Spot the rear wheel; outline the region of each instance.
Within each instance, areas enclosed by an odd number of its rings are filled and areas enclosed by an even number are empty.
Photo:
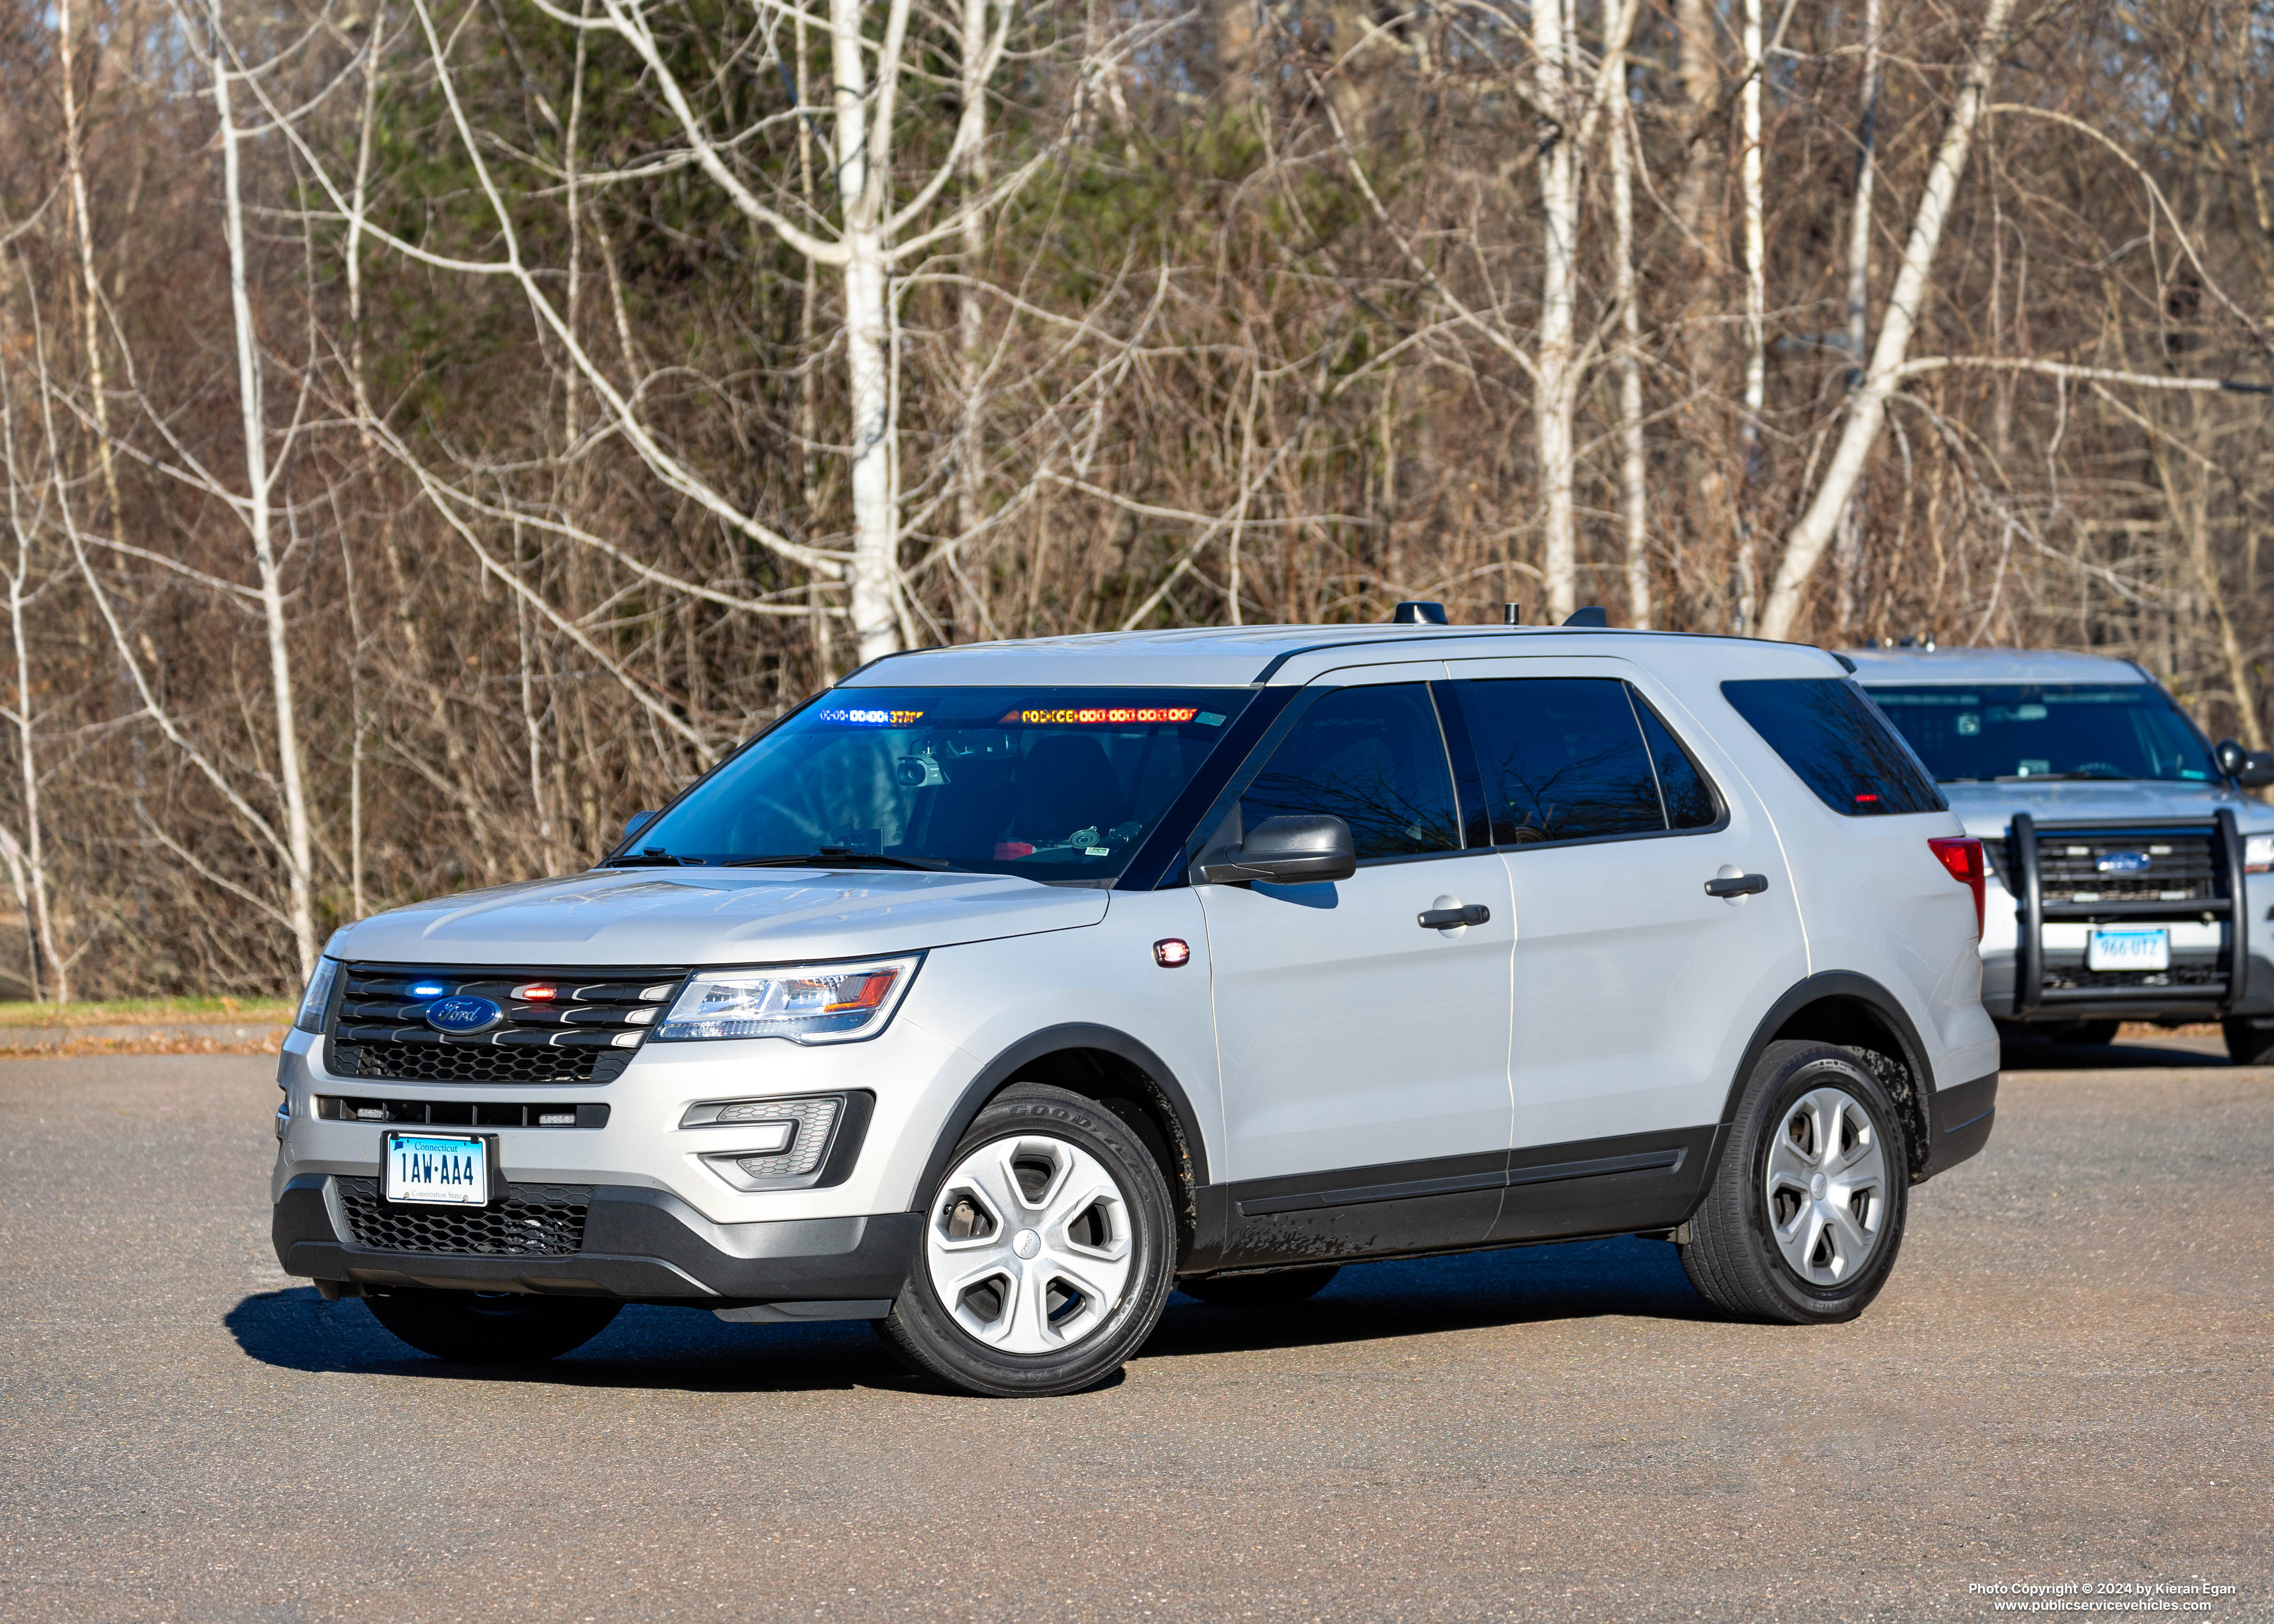
[[[983,1109],[956,1148],[928,1204],[921,1252],[891,1313],[877,1327],[911,1368],[973,1393],[993,1396],[1045,1396],[1077,1392],[1106,1379],[1151,1334],[1171,1290],[1175,1235],[1169,1191],[1161,1171],[1131,1129],[1111,1111],[1066,1090],[1024,1083],[1005,1090]]]
[[[1683,1266],[1701,1297],[1731,1314],[1793,1325],[1853,1319],[1877,1296],[1894,1262],[1905,1222],[1909,1163],[1901,1117],[1881,1083],[1848,1052],[1825,1044],[1787,1041],[1769,1044],[1740,1100],[1735,1131],[1707,1196],[1687,1226],[1690,1238],[1680,1246]]]
[[[2274,1065],[2274,1021],[2236,1017],[2223,1023],[2227,1050],[2233,1064],[2240,1065]]]
[[[1327,1286],[1340,1271],[1337,1265],[1262,1273],[1179,1281],[1177,1288],[1188,1296],[1216,1305],[1232,1307],[1274,1307],[1291,1305],[1309,1299]]]
[[[433,1357],[460,1363],[498,1365],[538,1364],[573,1350],[599,1334],[614,1319],[621,1305],[611,1300],[537,1296],[523,1293],[482,1293],[436,1290],[413,1290],[365,1298],[366,1304],[382,1327],[400,1340]]]

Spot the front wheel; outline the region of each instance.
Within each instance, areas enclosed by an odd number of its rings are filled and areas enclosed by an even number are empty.
[[[410,1346],[438,1358],[465,1364],[506,1365],[541,1363],[573,1350],[599,1334],[614,1319],[621,1304],[605,1299],[546,1297],[521,1293],[482,1293],[441,1290],[409,1290],[365,1299],[380,1325]]]
[[[2264,1019],[2234,1018],[2223,1023],[2225,1043],[2232,1063],[2239,1065],[2274,1065],[2274,1022]]]
[[[891,1313],[877,1328],[911,1368],[972,1393],[992,1396],[1048,1396],[1076,1392],[1105,1380],[1150,1335],[1170,1296],[1176,1244],[1172,1210],[1163,1176],[1142,1145],[1116,1115],[1069,1091],[1028,1083],[1008,1088],[985,1107],[955,1149],[927,1205],[921,1251]]]
[[[1842,1321],[1856,1317],[1879,1293],[1899,1251],[1906,1214],[1909,1163],[1901,1118],[1882,1084],[1849,1053],[1826,1044],[1782,1041],[1768,1045],[1741,1097],[1732,1137],[1705,1200],[1690,1220],[1680,1252],[1685,1271],[1702,1297],[1726,1312],[1743,1318],[1791,1324]]]

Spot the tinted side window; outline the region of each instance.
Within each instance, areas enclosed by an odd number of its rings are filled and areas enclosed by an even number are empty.
[[[1467,707],[1488,789],[1497,792],[1501,804],[1494,820],[1496,844],[1527,844],[1662,831],[1666,825],[1654,771],[1623,682],[1584,677],[1475,680],[1466,686]]]
[[[1720,819],[1715,795],[1695,762],[1647,703],[1637,696],[1635,708],[1659,781],[1670,827],[1681,831],[1710,827]]]
[[[1426,688],[1418,683],[1348,688],[1327,692],[1310,704],[1240,799],[1243,823],[1249,828],[1270,816],[1328,814],[1343,818],[1350,826],[1359,860],[1459,850],[1461,845],[1452,781],[1437,718]]]
[[[1731,704],[1827,807],[1848,816],[1946,810],[1946,803],[1879,710],[1851,680],[1826,678],[1724,681],[1721,688]]]

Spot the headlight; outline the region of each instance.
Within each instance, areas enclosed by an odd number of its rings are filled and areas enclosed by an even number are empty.
[[[922,955],[857,963],[700,973],[691,979],[654,1031],[657,1041],[784,1037],[804,1045],[871,1039],[884,1031],[921,961]]]
[[[339,961],[324,957],[311,979],[292,1023],[297,1029],[312,1033],[320,1032],[340,966]]]
[[[2263,873],[2274,871],[2274,833],[2250,835],[2244,841],[2244,867],[2247,873]]]

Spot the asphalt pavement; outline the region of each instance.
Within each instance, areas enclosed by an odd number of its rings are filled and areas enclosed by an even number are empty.
[[[1243,1312],[1177,1298],[1150,1345],[1105,1389],[1048,1402],[982,1401],[931,1391],[905,1377],[865,1326],[731,1327],[690,1311],[633,1308],[579,1353],[535,1371],[484,1374],[415,1356],[351,1302],[331,1306],[278,1271],[267,1237],[272,1061],[230,1056],[0,1062],[0,1618],[41,1620],[1251,1619],[1892,1619],[1994,1617],[1988,1585],[2212,1585],[2202,1618],[2274,1618],[2274,1069],[2240,1070],[2185,1041],[2012,1056],[1987,1153],[1916,1192],[1905,1250],[1886,1292],[1858,1323],[1801,1330],[1717,1322],[1690,1289],[1668,1244],[1627,1239],[1354,1267],[1301,1309]]]

